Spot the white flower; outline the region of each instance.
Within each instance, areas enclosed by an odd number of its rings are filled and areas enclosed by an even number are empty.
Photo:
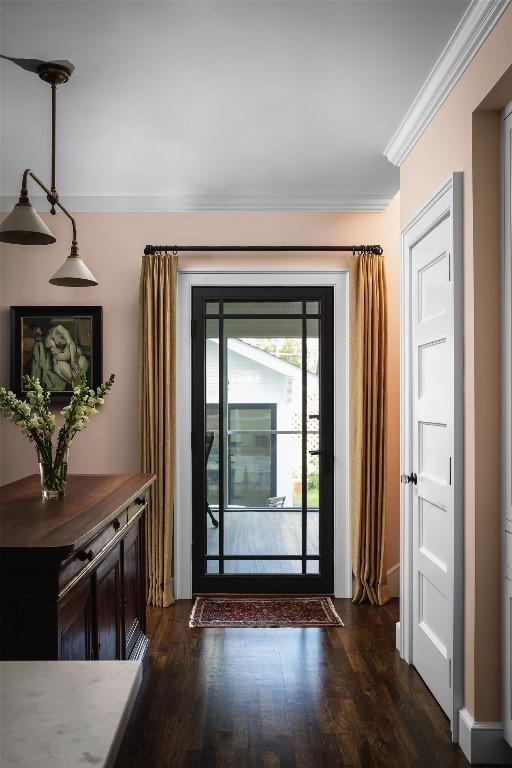
[[[59,455],[63,446],[69,445],[75,434],[86,427],[91,416],[97,412],[96,406],[103,403],[103,393],[110,391],[114,380],[113,374],[106,384],[96,390],[87,388],[84,376],[79,387],[75,387],[69,403],[61,409],[61,414],[64,418],[64,423],[59,430],[57,445],[52,446],[52,437],[56,428],[56,419],[50,408],[50,395],[36,377],[25,376],[23,380],[26,395],[24,401],[18,399],[13,392],[0,387],[0,412],[5,418],[19,426],[24,435],[31,441],[36,443],[38,450],[43,450],[51,457],[58,447]]]

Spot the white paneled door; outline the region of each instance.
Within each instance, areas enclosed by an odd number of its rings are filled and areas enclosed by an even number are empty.
[[[453,179],[416,218],[403,235],[403,278],[404,300],[402,321],[402,473],[402,557],[405,564],[401,608],[404,636],[402,656],[413,664],[452,723],[452,731],[456,739],[458,709],[460,704],[462,657],[462,506],[460,497],[462,454],[462,397],[460,392],[462,347],[458,292],[460,288],[458,224],[458,209],[453,200],[460,187],[460,178],[455,174]]]
[[[412,312],[413,465],[417,478],[412,490],[413,542],[413,663],[445,711],[449,716],[451,696],[450,663],[450,556],[453,507],[450,490],[451,476],[451,450],[453,422],[451,403],[452,381],[450,361],[452,357],[452,316],[450,218],[446,217],[429,230],[411,249],[412,265]]]
[[[503,284],[503,397],[502,404],[504,417],[503,422],[503,543],[502,559],[503,563],[503,647],[502,684],[504,735],[508,744],[512,747],[512,354],[511,350],[512,330],[512,101],[505,110],[503,125],[503,235],[503,264],[502,268]]]

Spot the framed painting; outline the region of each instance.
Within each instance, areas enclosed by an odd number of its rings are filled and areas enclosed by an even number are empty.
[[[52,399],[69,400],[73,390],[79,383],[84,374],[90,387],[95,388],[102,383],[102,306],[12,306],[11,311],[11,389],[18,396],[24,396],[23,378],[25,374],[36,376],[52,395]]]

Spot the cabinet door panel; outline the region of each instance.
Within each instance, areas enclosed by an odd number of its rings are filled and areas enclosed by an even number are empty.
[[[123,541],[124,613],[125,658],[129,658],[135,644],[142,630],[143,625],[142,612],[146,608],[143,604],[141,586],[141,552],[140,519],[132,528]]]
[[[58,608],[58,623],[59,627],[58,650],[60,660],[88,660],[93,658],[92,629],[92,616],[91,583],[90,579],[85,579],[71,590],[60,602]]]
[[[97,658],[101,660],[113,660],[122,658],[121,652],[122,648],[121,635],[122,630],[121,623],[122,606],[120,546],[118,544],[103,562],[98,566],[95,579],[96,587]]]

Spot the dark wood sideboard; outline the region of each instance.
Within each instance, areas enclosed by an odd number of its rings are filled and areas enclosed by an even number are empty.
[[[143,659],[147,652],[144,518],[147,505],[147,492],[155,478],[147,473],[121,475],[72,475],[68,477],[67,495],[56,501],[42,501],[39,476],[33,475],[0,488],[0,657],[6,660],[86,660]]]

